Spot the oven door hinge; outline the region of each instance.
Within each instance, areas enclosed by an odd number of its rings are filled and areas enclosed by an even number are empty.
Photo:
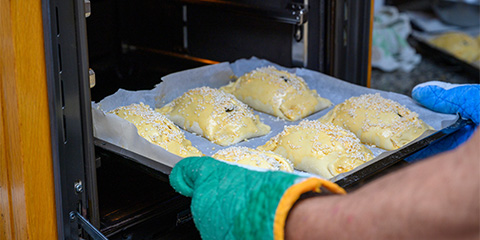
[[[91,14],[91,5],[90,0],[84,0],[84,1],[85,17],[88,18]]]
[[[308,1],[304,0],[304,4],[294,3],[290,3],[288,7],[292,12],[292,15],[294,15],[298,22],[293,27],[293,36],[291,50],[292,61],[292,65],[298,67],[307,67],[308,63],[308,23],[307,19],[308,7]]]
[[[108,238],[106,237],[97,229],[86,219],[80,214],[76,211],[72,211],[69,215],[70,215],[70,221],[75,222],[80,225],[81,228],[94,240],[108,240]]]
[[[287,9],[291,11],[291,15],[294,19],[294,23],[297,25],[303,25],[306,21],[307,23],[308,15],[308,4],[305,3],[305,4],[296,3],[292,2],[287,5]]]
[[[94,70],[91,68],[89,68],[89,84],[90,88],[93,88],[96,84],[96,79]]]

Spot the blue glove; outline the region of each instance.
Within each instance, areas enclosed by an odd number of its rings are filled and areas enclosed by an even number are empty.
[[[413,88],[412,93],[412,97],[422,105],[434,111],[450,114],[454,114],[459,113],[464,118],[471,119],[477,126],[480,121],[480,84],[453,84],[436,81],[432,81],[430,82],[422,83]]]
[[[428,157],[441,152],[453,149],[467,140],[474,132],[480,121],[480,84],[453,84],[436,81],[432,81],[417,85],[412,91],[412,98],[424,106],[434,111],[450,114],[458,114],[463,118],[470,119],[474,122],[475,126],[471,125],[466,126],[452,134],[432,144],[428,147],[416,153],[405,160],[410,162]]]

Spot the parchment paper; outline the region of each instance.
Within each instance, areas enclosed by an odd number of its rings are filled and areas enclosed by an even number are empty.
[[[190,89],[203,86],[218,88],[227,84],[243,74],[262,66],[273,65],[280,69],[295,73],[304,78],[310,89],[316,89],[320,96],[327,98],[336,105],[353,96],[370,93],[378,93],[382,96],[396,101],[419,114],[420,118],[437,130],[447,127],[457,119],[456,115],[443,114],[434,112],[419,105],[409,97],[404,95],[372,89],[352,84],[326,75],[318,72],[300,68],[289,69],[265,60],[253,57],[249,59],[240,59],[233,63],[221,63],[179,72],[163,77],[161,82],[152,90],[130,91],[120,89],[114,94],[107,97],[98,103],[92,103],[94,130],[94,136],[100,139],[160,162],[171,167],[183,158],[170,153],[158,146],[150,143],[137,134],[135,126],[127,121],[115,115],[105,113],[118,107],[140,102],[158,108],[166,104]],[[269,139],[282,131],[285,126],[299,123],[301,121],[291,122],[280,119],[267,114],[255,111],[263,122],[271,127],[271,132],[264,136],[251,139],[234,145],[255,148],[266,143]],[[186,138],[190,140],[192,144],[205,154],[209,156],[221,149],[226,148],[215,144],[204,138],[184,131]],[[333,106],[309,116],[305,119],[315,120],[327,113]],[[385,150],[369,147],[376,157]]]

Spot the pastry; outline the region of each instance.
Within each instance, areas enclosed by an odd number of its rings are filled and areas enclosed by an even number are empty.
[[[289,172],[293,172],[293,167],[291,162],[279,155],[272,152],[262,151],[245,147],[230,147],[219,151],[215,153],[212,157],[219,160],[227,161],[236,163],[246,165],[268,169],[273,170],[281,170]]]
[[[245,74],[233,82],[219,89],[232,94],[240,100],[256,110],[267,113],[280,118],[291,121],[296,121],[316,112],[326,108],[333,104],[327,99],[320,97],[316,90],[310,90],[304,80],[300,77],[286,71],[277,70],[274,66],[259,68],[251,72]]]
[[[373,158],[373,154],[370,150],[360,143],[360,140],[352,133],[342,128],[329,123],[322,123],[318,121],[303,120],[297,125],[286,126],[283,131],[271,139],[264,145],[257,148],[261,150],[272,151],[290,160],[294,165],[295,169],[297,169],[312,173],[317,174],[326,178],[330,178],[344,172],[347,172]]]
[[[477,59],[480,54],[480,47],[477,40],[469,35],[464,33],[458,32],[448,32],[433,38],[430,41],[431,44],[448,52],[453,55],[457,58],[465,61],[469,63],[473,62]]]
[[[472,63],[472,65],[473,65],[478,68],[480,68],[480,53],[479,53]],[[480,50],[480,36],[479,34],[476,38],[477,43],[479,47],[479,52]]]
[[[261,122],[259,118],[248,106],[241,102],[232,95],[219,90],[207,87],[200,87],[188,91],[181,96],[157,110],[165,115],[176,124],[186,130],[202,136],[214,143],[223,146],[231,145],[247,139],[267,134],[270,130],[269,126]]]
[[[157,112],[156,112],[147,105],[141,103],[139,104],[132,104],[128,106],[123,106],[110,111],[109,113],[114,114],[132,123],[136,126],[139,135],[154,144],[158,145],[168,151],[181,157],[196,156],[202,156],[202,154],[199,150],[192,146],[191,142],[185,138],[183,132],[168,119],[164,116]]]
[[[357,97],[353,97],[336,106],[319,120],[325,122],[329,122],[349,130],[355,134],[363,143],[376,146],[388,150],[394,150],[399,148],[410,142],[420,136],[427,130],[434,130],[419,118],[417,113],[411,111],[404,106],[392,100],[383,98],[378,94],[367,94]]]

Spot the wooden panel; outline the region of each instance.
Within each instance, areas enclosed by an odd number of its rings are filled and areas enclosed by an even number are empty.
[[[47,91],[41,7],[41,1],[0,0],[0,75],[0,83],[1,111],[0,143],[2,150],[0,162],[0,208],[1,212],[0,225],[0,239],[57,239],[53,173]]]
[[[0,0],[0,52],[3,54],[0,54],[0,103],[1,103],[0,110],[0,149],[3,149],[0,156],[0,235],[0,239],[13,239],[13,217],[11,210],[12,206],[11,195],[11,187],[9,167],[7,158],[8,154],[8,145],[7,143],[10,138],[14,141],[16,136],[11,136],[8,140],[7,138],[4,119],[6,120],[8,116],[4,110],[5,106],[5,96],[4,92],[7,86],[4,86],[14,78],[14,66],[13,62],[14,58],[13,43],[10,16],[10,6],[8,1],[4,0]]]

